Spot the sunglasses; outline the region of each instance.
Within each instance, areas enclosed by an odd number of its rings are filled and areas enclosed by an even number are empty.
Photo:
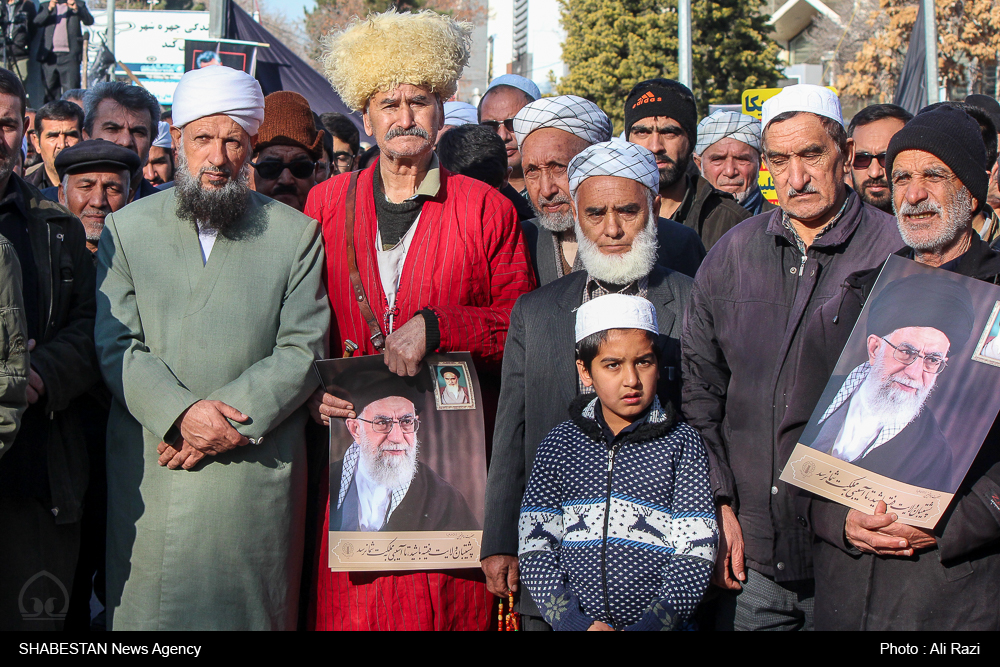
[[[513,118],[508,118],[502,121],[492,120],[484,120],[480,122],[480,125],[490,127],[493,131],[498,132],[501,124],[510,132],[514,132],[513,125]]]
[[[867,169],[870,165],[872,160],[876,159],[881,168],[885,169],[886,159],[886,153],[884,152],[874,155],[868,153],[856,153],[853,163],[854,169]]]
[[[296,160],[290,163],[286,163],[274,160],[268,160],[251,164],[261,179],[268,180],[275,180],[279,178],[284,170],[287,168],[293,177],[299,179],[303,179],[312,174],[315,168],[315,163],[307,160]]]

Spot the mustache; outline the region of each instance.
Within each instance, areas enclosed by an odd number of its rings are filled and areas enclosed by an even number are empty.
[[[789,186],[787,193],[787,196],[791,198],[791,197],[800,196],[807,194],[818,194],[818,190],[811,183],[806,183],[802,189],[798,190],[793,187]]]
[[[415,136],[429,140],[430,138],[429,134],[423,129],[418,126],[414,126],[409,128],[393,128],[388,131],[384,138],[384,142],[402,136]]]
[[[281,195],[293,195],[297,194],[297,189],[295,186],[288,184],[278,184],[272,191],[271,196],[274,197]]]
[[[90,216],[98,216],[105,217],[112,212],[110,207],[105,208],[101,208],[87,207],[79,214],[83,217]]]
[[[911,204],[905,201],[899,208],[898,213],[900,216],[914,215],[926,213],[933,213],[942,214],[942,207],[936,203],[929,200],[924,200],[916,204]]]
[[[539,201],[538,206],[553,205],[572,204],[571,199],[562,193],[558,193],[551,198],[547,198],[539,194]]]
[[[889,186],[887,180],[883,177],[878,178],[865,180],[861,185],[861,189],[866,189],[870,187],[879,187],[888,188]]]
[[[199,178],[205,174],[217,174],[229,177],[232,175],[232,170],[227,167],[207,166],[200,169],[199,174]]]

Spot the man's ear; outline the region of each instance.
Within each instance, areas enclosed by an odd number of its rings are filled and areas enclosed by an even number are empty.
[[[872,334],[868,336],[867,343],[867,350],[869,359],[869,363],[874,363],[875,355],[884,341],[877,335]]]
[[[57,198],[60,205],[66,206],[66,195],[65,197],[64,187],[62,182],[58,185]]]
[[[258,142],[259,134],[254,134],[254,135],[250,137],[250,145],[252,151],[256,146]]]
[[[176,147],[180,146],[182,134],[182,128],[171,126],[170,131],[171,136],[172,140],[172,146]]]
[[[361,426],[359,421],[356,419],[345,419],[344,422],[353,439],[356,441],[359,439]]]
[[[693,153],[692,158],[696,166],[701,173],[702,171],[702,163],[700,155],[697,153]]]
[[[856,150],[856,145],[853,138],[847,138],[847,151],[845,155],[845,167],[844,165],[845,174],[853,176],[852,173],[852,167]]]
[[[370,136],[374,137],[373,129],[369,115],[368,108],[367,105],[362,115],[362,119],[366,134]]]
[[[593,386],[593,380],[583,361],[578,359],[576,362],[578,373],[581,381],[585,387],[589,387]]]
[[[659,213],[661,209],[662,199],[660,195],[657,193],[653,200],[653,205],[652,212],[655,218],[659,218]]]

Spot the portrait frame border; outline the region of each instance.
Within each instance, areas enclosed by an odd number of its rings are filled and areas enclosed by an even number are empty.
[[[995,323],[1000,313],[1000,299],[994,303],[993,308],[980,337],[973,351],[971,358],[974,361],[991,365],[996,367],[1000,367],[1000,359],[996,359],[982,355],[981,351],[986,343],[986,340]]]
[[[471,386],[471,377],[467,363],[463,361],[453,362],[448,362],[434,362],[428,364],[428,369],[432,376],[433,384],[433,391],[436,410],[448,411],[453,410],[476,410],[476,398],[474,389]],[[470,404],[446,405],[441,402],[438,369],[445,366],[459,366],[466,380],[466,389],[469,394],[470,400]]]

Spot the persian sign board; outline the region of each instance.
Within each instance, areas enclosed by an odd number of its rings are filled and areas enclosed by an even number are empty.
[[[358,418],[330,420],[329,568],[334,571],[422,570],[478,567],[484,512],[486,477],[485,437],[482,404],[476,369],[468,352],[427,356],[417,377],[399,377],[387,369],[382,355],[319,361],[315,364],[326,391],[351,402]]]
[[[973,462],[1000,409],[1000,342],[999,338],[1000,286],[928,267],[894,255],[885,264],[817,406],[781,474],[780,480],[872,515],[880,499],[903,523],[932,529],[947,508]]]
[[[119,62],[124,63],[163,106],[172,104],[173,92],[185,69],[185,40],[209,39],[209,11],[164,11],[124,10],[118,9],[115,14],[115,54]],[[89,62],[94,62],[99,57],[101,42],[97,35],[107,31],[107,18],[105,10],[91,10],[96,22],[88,28],[92,34],[89,44]],[[127,72],[116,67],[116,76],[125,77]]]

